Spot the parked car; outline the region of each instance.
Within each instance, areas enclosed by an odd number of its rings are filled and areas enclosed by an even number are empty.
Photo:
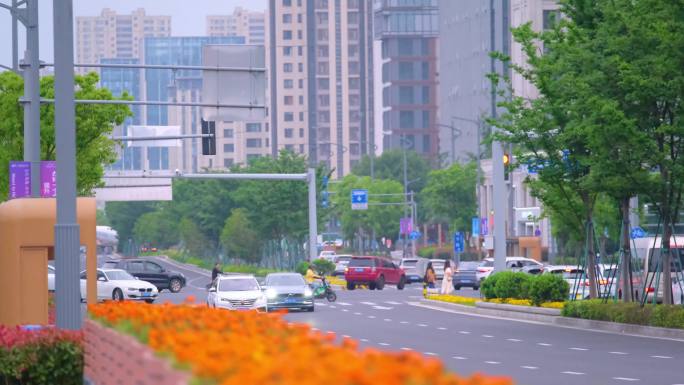
[[[530,265],[523,267],[521,271],[528,274],[534,275],[538,275],[544,273],[545,269],[545,266],[541,265]]]
[[[428,260],[424,258],[405,258],[401,260],[399,267],[403,269],[405,273],[406,277],[407,283],[422,282],[424,278]]]
[[[237,274],[235,275],[220,275],[213,281],[208,289],[208,293],[206,302],[209,307],[220,308],[231,310],[251,310],[268,311],[268,306],[266,294],[262,290],[254,276],[250,275]]]
[[[513,256],[514,257],[506,257],[506,269],[513,271],[520,271],[527,266],[535,265],[543,268],[543,264],[535,260],[530,258]],[[489,276],[493,272],[494,266],[494,258],[485,258],[478,267],[477,272],[477,278],[480,282]]]
[[[406,278],[404,270],[399,267],[389,259],[373,256],[365,256],[361,257],[353,257],[350,261],[345,276],[348,290],[354,290],[357,285],[367,284],[371,290],[382,290],[386,284],[396,284],[397,289],[403,290],[406,283]]]
[[[454,271],[453,280],[452,280],[455,290],[459,290],[463,287],[470,287],[475,290],[479,290],[480,282],[477,278],[477,269],[480,263],[476,261],[465,261],[459,263],[457,267]]]
[[[186,278],[182,273],[168,270],[159,264],[153,261],[145,259],[113,259],[105,262],[103,268],[113,268],[122,269],[128,272],[132,275],[142,280],[147,281],[155,285],[159,291],[167,289],[173,293],[179,292],[186,284]]]
[[[119,269],[113,269],[103,268],[97,270],[97,294],[98,300],[114,300],[118,301],[127,300],[143,300],[148,303],[153,303],[157,298],[159,293],[156,287],[152,284],[143,280],[140,280],[123,270]],[[87,299],[87,288],[86,271],[82,271],[80,277],[80,291],[82,300]]]
[[[345,272],[349,262],[351,260],[352,256],[353,255],[340,255],[336,256],[335,261],[336,267],[332,274],[333,276],[337,276],[344,275]]]
[[[268,306],[268,310],[281,309],[298,309],[313,312],[314,308],[313,292],[300,273],[271,273],[266,276],[262,288],[266,294]]]
[[[52,265],[48,265],[48,276],[47,274],[48,282],[48,291],[50,292],[54,292],[55,290],[55,269]]]

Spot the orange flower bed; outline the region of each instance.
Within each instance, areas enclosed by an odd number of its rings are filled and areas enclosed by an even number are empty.
[[[440,360],[426,358],[415,352],[390,353],[372,349],[359,350],[355,340],[346,339],[341,343],[335,343],[335,336],[311,331],[308,325],[287,323],[280,314],[260,314],[253,312],[232,312],[193,305],[150,305],[127,302],[110,302],[89,307],[91,317],[104,324],[132,334],[159,354],[168,354],[179,367],[189,370],[200,384],[242,385],[246,384],[313,385],[331,383],[341,385],[512,385],[510,379],[489,377],[477,374],[469,378],[462,378],[446,371]]]

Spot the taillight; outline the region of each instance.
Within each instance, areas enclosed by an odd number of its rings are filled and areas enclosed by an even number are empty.
[[[345,273],[349,271],[349,268],[347,267],[345,267],[344,270]]]
[[[647,293],[652,293],[656,290],[652,287],[648,287],[646,290]]]

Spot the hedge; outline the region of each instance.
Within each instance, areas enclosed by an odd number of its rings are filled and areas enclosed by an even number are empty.
[[[504,271],[492,274],[482,282],[480,289],[483,296],[488,300],[499,298],[500,299],[523,299],[530,300],[533,305],[538,306],[546,302],[557,302],[567,300],[569,293],[569,286],[567,282],[560,277],[550,274],[532,275],[521,272]]]
[[[676,305],[650,305],[642,307],[639,303],[609,302],[605,303],[600,299],[592,299],[594,300],[575,301],[567,302],[562,310],[562,315],[568,317],[642,325],[659,327],[684,329],[684,307]]]
[[[81,332],[59,330],[49,326],[39,330],[26,330],[20,327],[9,327],[0,325],[0,383],[4,385],[19,385],[23,384],[40,385],[79,385],[83,383],[83,344]]]

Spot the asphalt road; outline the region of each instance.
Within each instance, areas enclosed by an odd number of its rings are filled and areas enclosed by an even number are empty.
[[[315,313],[293,313],[286,316],[291,321],[308,323],[318,330],[335,333],[341,338],[346,336],[359,340],[362,345],[391,351],[412,350],[441,359],[450,370],[464,375],[480,372],[513,377],[517,384],[533,385],[566,384],[600,385],[630,383],[653,385],[684,385],[684,369],[680,366],[684,361],[684,342],[613,334],[450,312],[419,304],[422,287],[414,285],[400,292],[391,286],[382,291],[357,290],[353,291],[339,291],[337,303],[317,301]],[[190,294],[202,303],[206,297],[205,287],[209,280],[208,272],[169,261],[160,260],[170,268],[180,270],[188,277],[188,286],[176,294],[164,292],[159,301],[182,302]],[[479,295],[470,289],[463,289],[458,294]]]

